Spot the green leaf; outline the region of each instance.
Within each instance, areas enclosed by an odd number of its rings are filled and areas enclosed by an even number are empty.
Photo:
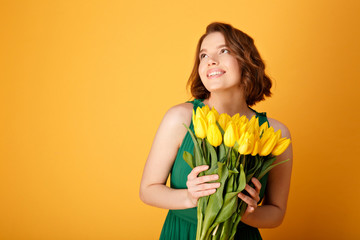
[[[195,167],[194,164],[195,164],[194,161],[192,154],[186,151],[184,151],[183,154],[183,158],[188,165],[193,169]]]
[[[216,123],[222,135],[223,136],[225,132],[222,128],[220,124],[217,122]]]
[[[239,154],[237,150],[236,152],[233,147],[232,149],[231,154],[231,168],[232,168],[236,167],[236,162]]]
[[[215,166],[217,166],[218,159],[217,156],[215,149],[208,141],[207,139],[206,141],[206,148],[209,150],[207,151],[211,154],[207,154],[211,157],[211,161],[209,162],[212,169]]]
[[[236,210],[237,209],[237,205],[238,199],[237,194],[240,192],[231,192],[225,194],[223,205],[214,223],[217,224],[225,221],[229,219]]]
[[[237,192],[241,192],[245,188],[247,180],[246,177],[243,166],[241,163],[240,168],[239,183],[238,185]]]
[[[276,159],[276,157],[272,157],[268,159],[266,159],[264,160],[261,171],[262,172],[266,169],[271,165],[273,164]]]
[[[229,239],[231,240],[234,239],[237,229],[238,224],[239,224],[241,219],[241,215],[237,214],[236,215],[236,216],[233,220],[233,225],[231,230],[231,234]]]
[[[203,221],[204,220],[203,217],[204,216],[203,213],[204,207],[203,209],[203,204],[201,198],[198,200],[197,213],[197,220],[198,218],[197,230],[196,239],[200,239],[202,227]]]
[[[227,168],[225,164],[220,162],[218,162],[219,180],[218,180],[221,184],[214,194],[210,195],[208,205],[205,211],[204,218],[204,220],[201,232],[201,238],[199,239],[206,239],[210,236],[211,232],[209,229],[212,225],[215,219],[223,204],[223,194],[225,182],[227,178],[229,173]]]
[[[283,161],[282,161],[278,163],[274,164],[270,166],[260,173],[259,177],[258,175],[258,180],[259,180],[268,172],[273,168],[276,166],[286,162],[290,160],[288,159]]]
[[[209,169],[205,171],[205,175],[219,174],[218,173],[218,166],[216,165],[214,166],[213,166]],[[216,181],[210,181],[213,182],[218,182]]]
[[[218,160],[219,158],[221,162],[225,162],[224,161],[226,158],[226,152],[224,143],[223,143],[219,146],[218,153]]]
[[[235,141],[235,143],[233,147],[233,149],[237,152],[238,152],[239,146],[239,145],[238,141]]]
[[[221,239],[229,239],[231,232],[232,228],[233,230],[234,218],[236,218],[236,212],[233,214],[232,214],[231,218],[230,218],[224,222],[222,228]]]
[[[204,161],[205,163],[204,157],[199,144],[198,145],[197,139],[194,134],[189,128],[186,124],[183,124],[187,129],[190,134],[191,137],[194,144],[194,154],[196,166],[204,165],[203,164]]]

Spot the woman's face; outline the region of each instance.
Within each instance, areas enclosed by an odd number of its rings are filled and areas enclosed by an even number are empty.
[[[231,51],[226,45],[224,36],[219,32],[211,33],[205,37],[201,45],[199,55],[200,62],[198,70],[202,82],[208,91],[211,92],[227,90],[231,88],[236,88],[240,89],[240,81],[241,75],[238,62],[234,55],[232,55]]]

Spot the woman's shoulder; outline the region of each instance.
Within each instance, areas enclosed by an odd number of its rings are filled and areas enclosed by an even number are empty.
[[[192,103],[184,102],[186,103],[181,103],[173,106],[167,110],[166,115],[168,115],[171,117],[175,118],[179,118],[183,119],[186,118],[191,117],[192,113],[193,106]]]
[[[169,108],[165,114],[164,119],[169,124],[174,127],[177,126],[181,125],[183,128],[182,124],[184,123],[188,125],[190,124],[192,113],[193,106],[192,103],[180,103]]]
[[[284,137],[290,138],[291,136],[290,137],[290,132],[287,126],[283,123],[278,120],[271,118],[268,117],[267,119],[268,119],[270,126],[272,126],[274,129],[276,131],[280,129],[281,130],[281,134],[283,138]]]

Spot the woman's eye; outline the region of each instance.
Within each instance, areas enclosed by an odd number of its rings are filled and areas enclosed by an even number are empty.
[[[231,52],[227,49],[223,49],[222,48],[221,53],[228,53]]]
[[[208,55],[204,54],[201,54],[200,57],[200,59],[202,59]]]

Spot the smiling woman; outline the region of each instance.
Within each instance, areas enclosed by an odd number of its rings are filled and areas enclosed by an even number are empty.
[[[286,126],[277,120],[266,117],[266,113],[259,113],[249,107],[271,95],[271,81],[265,73],[265,66],[257,50],[251,37],[228,24],[215,22],[208,26],[205,33],[199,40],[196,51],[196,60],[188,82],[194,100],[174,106],[168,110],[161,123],[154,139],[144,170],[140,188],[140,199],[150,205],[170,209],[165,221],[161,234],[160,239],[195,239],[197,226],[197,202],[200,197],[213,194],[221,184],[212,181],[219,179],[217,174],[203,176],[199,177],[198,174],[208,169],[206,165],[198,166],[193,169],[184,161],[183,156],[184,151],[192,153],[194,146],[190,136],[182,124],[185,123],[193,131],[192,111],[205,105],[216,108],[219,113],[236,114],[244,115],[249,119],[254,116],[258,118],[260,124],[267,122],[276,131],[280,129],[283,137],[290,138],[290,133]],[[236,232],[235,239],[262,239],[257,228],[269,228],[279,226],[284,218],[289,190],[292,165],[292,146],[290,145],[284,153],[277,157],[276,163],[286,159],[290,159],[286,164],[282,164],[263,177],[260,181],[255,178],[250,179],[254,186],[246,185],[245,189],[248,195],[241,194],[237,196],[248,205]],[[166,182],[170,172],[170,187],[166,187]],[[261,207],[257,205],[262,201]]]
[[[202,43],[202,48],[200,51],[200,61],[198,69],[199,74],[201,79],[203,79],[202,83],[209,92],[218,91],[227,91],[233,88],[236,92],[236,88],[241,88],[240,81],[240,77],[241,73],[239,70],[239,65],[237,60],[235,56],[230,53],[229,47],[225,43],[225,39],[222,33],[218,32],[213,32],[204,39]],[[221,61],[221,67],[218,65]]]

